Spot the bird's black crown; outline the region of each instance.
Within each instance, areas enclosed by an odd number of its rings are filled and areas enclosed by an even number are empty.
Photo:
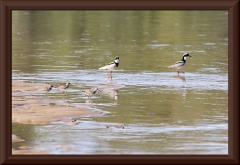
[[[184,53],[183,56],[184,57],[191,57],[188,53]]]

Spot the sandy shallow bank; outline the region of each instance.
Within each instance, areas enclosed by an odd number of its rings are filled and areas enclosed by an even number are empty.
[[[44,124],[42,125],[58,122],[61,124],[64,124],[72,126],[80,124],[79,120],[73,120],[76,118],[94,116],[100,116],[105,114],[101,111],[95,110],[91,99],[86,101],[86,103],[71,103],[67,98],[63,96],[59,97],[62,93],[56,89],[54,89],[48,94],[44,91],[39,90],[50,85],[42,83],[36,83],[24,82],[13,80],[12,83],[12,123],[33,124]],[[47,149],[41,148],[33,148],[24,144],[20,144],[20,146],[12,150],[13,155],[47,155],[52,153]],[[122,85],[111,84],[109,85],[101,85],[97,86],[102,90],[97,94],[108,96],[112,98],[117,99],[117,94],[116,89],[123,87]],[[58,144],[57,148],[61,151],[75,151],[75,149],[68,145],[64,144]],[[26,140],[12,134],[12,143],[20,143]],[[89,106],[89,105],[91,105],[91,110]],[[57,97],[53,96],[56,94]]]
[[[86,104],[72,104],[63,98],[61,99],[55,99],[47,97],[46,92],[38,90],[45,87],[49,85],[47,84],[22,82],[13,80],[12,83],[12,123],[16,122],[26,124],[48,124],[59,121],[68,123],[73,118],[88,116],[100,115],[103,113],[91,110],[90,110]]]

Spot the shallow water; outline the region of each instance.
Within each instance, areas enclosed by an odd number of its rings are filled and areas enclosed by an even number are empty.
[[[53,123],[49,125],[32,125],[13,123],[13,133],[26,141],[13,143],[13,150],[19,150],[19,146],[27,146],[33,149],[47,149],[50,154],[228,154],[228,66],[227,11],[107,11],[67,11],[63,12],[57,11],[14,11],[13,16],[12,79],[21,81],[47,83],[72,82],[70,88],[66,90],[67,95],[64,99],[73,104],[84,103],[88,105],[91,110],[105,112],[102,116],[76,118],[80,125],[65,125],[61,123]],[[113,60],[117,54],[120,58],[120,64],[118,69],[113,72],[113,82],[107,81],[105,73],[97,69]],[[187,64],[182,70],[184,74],[177,75],[176,70],[167,68],[170,65],[180,60],[183,53],[188,52],[193,57],[187,59]],[[100,87],[100,91],[90,99],[79,91],[96,86]],[[62,98],[61,91],[54,89],[46,96],[50,98]]]

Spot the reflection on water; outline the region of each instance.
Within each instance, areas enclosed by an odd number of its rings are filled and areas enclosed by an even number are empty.
[[[174,76],[174,78],[181,79],[182,81],[186,81],[186,80],[185,76],[176,75],[178,76]]]
[[[100,91],[101,93],[102,94],[109,97],[110,98],[114,98],[112,99],[118,100],[118,95],[117,91],[112,89],[107,89],[109,90],[104,90]]]
[[[37,97],[43,97],[55,99],[63,99],[62,105],[66,102],[76,106],[80,104],[85,104],[93,111],[98,110],[104,112],[104,116],[76,118],[66,125],[57,122],[49,125],[29,125],[13,123],[13,134],[25,140],[13,144],[13,150],[19,150],[23,146],[45,149],[54,154],[177,154],[228,154],[228,55],[227,11],[14,11],[12,22],[12,79],[27,82],[54,84],[65,82],[71,82],[71,86],[65,90],[65,95],[58,89],[54,88],[46,94],[42,92],[26,93],[26,98]],[[113,81],[106,81],[106,74],[98,69],[114,59],[116,55],[120,57],[119,68],[113,71]],[[191,54],[192,58],[187,60],[187,65],[180,70],[186,73],[177,74],[175,70],[166,68],[174,61],[181,58],[184,52]],[[99,87],[99,91],[90,98],[83,94],[81,90]],[[22,96],[17,96],[18,89],[12,92],[20,101]]]

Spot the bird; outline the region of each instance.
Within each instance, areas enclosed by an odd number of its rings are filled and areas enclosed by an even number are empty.
[[[69,87],[71,83],[69,82],[65,83],[59,83],[58,85],[58,89],[62,89],[63,90],[69,88]]]
[[[53,85],[51,84],[50,83],[48,87],[45,87],[41,90],[49,92],[49,90],[50,92],[52,88],[56,86]]]
[[[64,93],[65,89],[69,88],[69,87],[71,83],[69,82],[65,83],[59,83],[58,85],[58,89],[62,90],[63,94],[65,93],[65,91]],[[65,95],[66,97],[66,94]]]
[[[114,62],[112,62],[108,64],[107,65],[100,68],[98,69],[101,70],[105,70],[107,77],[108,80],[112,80],[112,71],[118,67],[119,65],[119,58],[120,57],[116,56]],[[110,71],[110,73],[108,76],[108,72],[106,71]]]
[[[47,93],[51,91],[53,87],[56,87],[54,85],[50,84],[48,84],[50,85],[39,90],[44,91]]]
[[[82,92],[89,97],[88,98],[88,99],[92,97],[92,95],[93,95],[100,89],[96,88],[93,88],[89,89],[80,91]]]
[[[117,100],[118,100],[118,94],[116,90],[114,89],[107,89],[105,90],[101,90],[100,94],[101,92],[101,94],[109,96],[109,97],[114,99]]]
[[[179,72],[181,68],[185,66],[186,62],[186,59],[189,57],[193,57],[191,56],[187,53],[184,53],[181,61],[178,61],[174,64],[167,67],[170,68],[176,68],[177,70],[178,76],[179,74]]]

